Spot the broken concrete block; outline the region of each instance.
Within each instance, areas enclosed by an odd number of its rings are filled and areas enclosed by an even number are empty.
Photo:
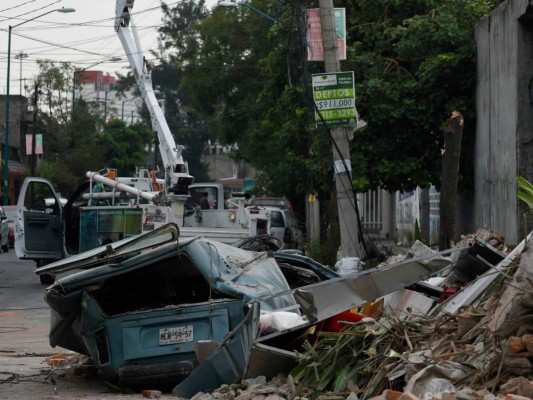
[[[496,396],[495,396],[488,391],[489,390],[485,388],[483,389],[478,390],[475,392],[479,397],[481,399],[487,400],[496,399]]]
[[[457,391],[456,394],[456,399],[459,400],[481,400],[483,397],[478,393],[472,389],[468,387],[465,388]]]
[[[531,363],[527,357],[513,357],[507,356],[504,360],[503,365],[511,372],[516,375],[525,375],[533,372],[533,367]]]
[[[190,400],[209,400],[213,397],[211,395],[203,392],[199,392],[195,394]]]
[[[508,338],[509,342],[509,350],[514,353],[518,353],[525,350],[526,348],[525,344],[523,342],[521,337],[511,336]]]
[[[456,394],[453,392],[443,392],[441,395],[442,400],[456,400]]]
[[[235,400],[251,400],[252,397],[250,393],[246,392],[243,392],[236,397],[235,396]]]
[[[382,396],[383,400],[398,400],[402,394],[402,392],[397,391],[389,389],[387,389],[383,391]]]
[[[522,341],[524,344],[528,352],[533,353],[533,334],[526,334],[522,336]]]
[[[162,394],[162,392],[158,390],[143,390],[142,393],[143,398],[154,399],[160,399]]]
[[[502,400],[532,400],[528,397],[526,397],[512,394],[508,394],[503,396]]]
[[[266,396],[265,400],[285,400],[284,398],[276,394],[270,394]]]
[[[500,393],[505,394],[514,394],[530,398],[533,398],[533,381],[530,381],[524,377],[517,377],[509,380],[500,387]]]
[[[397,399],[400,400],[420,400],[418,397],[411,392],[407,391],[406,391],[401,394],[401,396]]]

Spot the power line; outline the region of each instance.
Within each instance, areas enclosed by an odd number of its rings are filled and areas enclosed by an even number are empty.
[[[1,12],[2,12],[17,8],[30,3],[37,1],[38,0],[30,0],[24,3],[22,3],[18,5],[1,10],[0,11]]]
[[[19,17],[33,13],[37,11],[41,11],[61,1],[62,0],[57,0],[47,5],[34,10],[23,13],[13,17],[7,17],[2,20],[0,20],[0,22],[3,22],[7,20],[16,19],[20,20],[21,18],[19,18]],[[22,19],[24,21],[30,21],[28,20]]]

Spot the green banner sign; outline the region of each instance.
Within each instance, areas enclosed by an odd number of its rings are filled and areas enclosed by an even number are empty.
[[[356,125],[358,121],[358,116],[355,104],[355,97],[354,76],[353,72],[344,72],[320,74],[315,74],[312,76],[313,96],[316,105],[315,114],[315,120],[320,124],[323,119],[327,126],[337,126]]]

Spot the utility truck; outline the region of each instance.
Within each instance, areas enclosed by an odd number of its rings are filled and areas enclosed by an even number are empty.
[[[15,230],[15,248],[19,258],[35,260],[39,266],[152,229],[169,222],[174,222],[180,227],[180,237],[201,236],[226,243],[231,243],[249,236],[270,233],[270,211],[261,207],[246,208],[244,198],[234,200],[235,208],[227,209],[222,184],[194,184],[187,165],[182,156],[184,146],[176,144],[154,92],[149,68],[144,56],[131,12],[135,0],[116,0],[115,30],[120,39],[128,59],[139,90],[150,113],[153,130],[157,133],[161,158],[164,168],[164,178],[158,180],[155,173],[145,168],[139,169],[135,177],[118,177],[116,171],[87,172],[87,181],[77,189],[64,205],[60,204],[59,197],[50,182],[41,178],[27,178],[23,184],[17,205],[17,218]],[[207,193],[211,206],[207,209],[201,209],[196,203],[198,193]],[[53,207],[41,207],[41,199],[56,199]],[[41,281],[50,279],[41,275]]]

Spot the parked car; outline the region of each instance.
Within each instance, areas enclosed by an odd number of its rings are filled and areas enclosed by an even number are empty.
[[[3,209],[7,217],[8,227],[9,228],[8,237],[9,246],[10,248],[14,248],[15,232],[15,227],[14,229],[16,218],[16,212],[17,206],[15,205],[6,205],[8,206],[3,206]]]
[[[270,234],[283,242],[283,249],[294,249],[303,250],[304,240],[303,234],[299,227],[298,221],[294,213],[287,209],[281,209],[270,207],[264,207],[271,210],[270,217],[271,217],[270,224]]]
[[[285,209],[290,211],[294,211],[292,205],[288,199],[284,197],[254,197],[249,200],[248,205],[251,206],[256,206],[273,207],[281,209]]]
[[[4,252],[8,252],[9,250],[9,226],[8,219],[3,208],[1,206],[0,209],[0,247]]]

